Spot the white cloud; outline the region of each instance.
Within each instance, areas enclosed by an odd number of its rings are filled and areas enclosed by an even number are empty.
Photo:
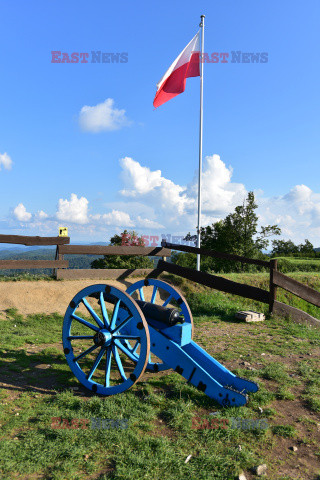
[[[91,218],[96,221],[98,221],[104,224],[108,225],[119,226],[128,227],[132,227],[134,226],[134,222],[130,219],[130,215],[127,213],[122,211],[116,210],[112,210],[112,212],[105,214],[100,214],[92,215]]]
[[[41,210],[37,212],[36,217],[40,219],[41,220],[48,218],[48,214],[46,213],[42,210]]]
[[[59,199],[58,204],[58,210],[55,217],[61,221],[70,222],[78,224],[87,224],[89,220],[88,217],[88,200],[84,197],[78,198],[76,194],[72,193],[70,199],[70,200]]]
[[[231,210],[237,205],[242,203],[247,194],[246,187],[242,184],[231,182],[233,171],[231,167],[227,168],[224,162],[221,160],[219,155],[214,154],[205,158],[202,180],[202,211],[207,213],[222,214],[229,212]],[[192,184],[192,193],[196,190],[196,194],[198,194],[198,180]]]
[[[129,126],[131,122],[127,119],[125,109],[119,110],[114,107],[114,100],[108,97],[105,101],[94,106],[88,106],[86,105],[82,107],[79,116],[79,123],[82,130],[95,133],[103,131],[112,131],[120,129],[125,126]]]
[[[144,196],[149,195],[150,201],[163,209],[170,208],[172,214],[177,213],[181,216],[188,205],[194,203],[194,199],[188,199],[185,192],[186,188],[176,184],[170,180],[162,176],[161,170],[152,171],[147,167],[143,167],[136,161],[129,157],[125,157],[119,161],[123,169],[121,177],[127,188],[120,191],[123,196],[132,197]]]
[[[5,152],[6,153],[0,154],[0,171],[2,166],[5,169],[10,170],[12,166],[12,160],[10,156]]]
[[[122,178],[124,182],[131,189],[126,189],[121,191],[120,193],[125,196],[129,196],[133,197],[151,192],[155,187],[161,186],[163,179],[161,175],[161,170],[157,170],[152,172],[148,167],[143,167],[136,161],[129,157],[125,157],[120,160],[120,164],[123,169],[122,174]]]
[[[136,161],[129,157],[125,157],[119,161],[122,168],[122,172],[121,176],[126,188],[120,191],[123,196],[130,197],[139,197],[147,199],[149,205],[152,205],[159,210],[155,218],[162,217],[161,210],[166,210],[165,216],[174,219],[188,214],[190,222],[192,214],[192,222],[197,209],[198,181],[198,176],[195,175],[193,181],[186,187],[176,184],[172,181],[162,176],[161,170],[152,171],[147,167],[142,166]],[[204,163],[204,168],[202,178],[202,211],[213,216],[229,213],[237,204],[242,202],[247,193],[244,185],[231,182],[232,170],[231,166],[228,169],[218,155],[207,156]],[[164,220],[161,218],[162,225]]]
[[[155,221],[151,220],[147,218],[142,218],[139,214],[137,217],[138,226],[141,228],[154,229],[164,229],[165,227],[165,226]]]
[[[28,212],[27,211],[25,207],[22,203],[19,203],[15,208],[13,212],[17,220],[27,222],[31,220],[32,214]]]
[[[261,224],[278,224],[282,231],[282,237],[293,240],[296,244],[302,242],[307,238],[316,246],[320,246],[319,232],[320,230],[320,194],[312,191],[310,188],[303,184],[294,186],[288,193],[282,196],[269,198],[260,198],[258,195],[257,201],[259,206],[258,210]]]

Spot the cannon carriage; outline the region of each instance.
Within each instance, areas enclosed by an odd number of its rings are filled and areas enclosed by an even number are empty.
[[[126,291],[104,284],[91,285],[77,293],[68,306],[63,322],[63,348],[69,367],[82,385],[94,393],[108,396],[124,392],[137,383],[146,370],[156,372],[172,369],[186,379],[190,383],[223,406],[241,406],[247,403],[247,393],[258,391],[258,385],[233,374],[192,340],[194,326],[191,311],[183,295],[175,288],[162,280],[154,279],[148,279],[139,281],[128,287]],[[146,291],[148,289],[150,299],[147,300]]]

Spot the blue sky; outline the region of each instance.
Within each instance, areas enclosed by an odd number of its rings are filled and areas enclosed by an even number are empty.
[[[319,33],[320,3],[316,0],[303,3],[289,0],[262,2],[251,0],[160,2],[133,1],[110,2],[1,0],[0,58],[2,73],[0,80],[0,233],[35,235],[56,235],[59,226],[68,226],[72,241],[106,241],[113,234],[126,228],[150,235],[182,235],[196,228],[196,176],[198,157],[199,78],[188,79],[185,92],[154,111],[152,104],[157,83],[175,58],[197,32],[201,13],[205,14],[205,51],[209,53],[238,51],[255,53],[268,52],[268,62],[262,63],[216,63],[204,63],[204,190],[203,225],[222,218],[242,202],[248,191],[255,190],[262,224],[280,224],[284,237],[299,242],[307,238],[319,247],[320,222],[319,101]],[[52,63],[52,51],[90,53],[88,63]],[[127,63],[91,63],[91,51],[129,54]]]

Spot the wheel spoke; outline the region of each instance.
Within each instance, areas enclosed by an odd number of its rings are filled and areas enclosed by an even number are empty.
[[[124,371],[120,356],[116,346],[114,344],[112,347],[112,351],[121,377],[123,380],[127,380],[127,378]]]
[[[83,299],[82,297],[82,301],[85,306],[86,307],[88,311],[97,323],[100,328],[104,328],[104,325],[100,318],[96,313],[91,306],[84,297]]]
[[[137,362],[137,359],[128,348],[123,345],[119,340],[115,339],[114,343],[123,353],[133,361]]]
[[[109,320],[107,311],[104,299],[104,295],[103,292],[100,292],[100,302],[101,310],[103,318],[105,328],[108,328],[110,324],[109,325]]]
[[[140,300],[145,301],[143,289],[143,287],[141,287],[140,289],[139,287]]]
[[[106,354],[105,373],[105,378],[104,385],[105,387],[109,387],[110,385],[110,379],[111,361],[111,347],[110,347],[106,349]]]
[[[99,328],[74,314],[71,314],[72,318],[76,320],[89,328],[97,332],[98,330],[99,332]]]
[[[152,295],[151,299],[151,303],[155,303],[156,296],[158,289],[158,287],[156,286],[154,286]]]
[[[138,340],[132,350],[132,352],[134,355],[140,343]]]
[[[73,359],[74,362],[76,362],[85,356],[93,351],[99,347],[99,345],[93,345],[93,346],[89,348]]]
[[[169,304],[173,296],[171,295],[169,295],[169,296],[165,301],[162,306],[165,307]]]
[[[129,317],[123,321],[120,325],[115,327],[115,329],[110,333],[115,334],[123,328],[133,317],[132,315],[129,315]]]
[[[85,335],[79,335],[77,336],[71,336],[67,337],[68,340],[83,339],[93,339],[94,337],[95,336]]]
[[[119,305],[120,307],[121,300],[118,300],[116,304],[115,305],[112,316],[110,327],[112,329],[114,329],[115,325],[119,310]]]
[[[105,349],[102,347],[96,358],[92,367],[88,375],[87,374],[87,379],[90,380],[92,376],[99,364],[101,360],[103,355],[104,355]]]

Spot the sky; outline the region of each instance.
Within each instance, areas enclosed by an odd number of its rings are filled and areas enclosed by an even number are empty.
[[[320,246],[320,141],[320,103],[319,84],[320,62],[320,4],[318,0],[258,2],[254,0],[174,1],[151,2],[122,0],[118,2],[71,0],[67,1],[0,0],[0,63],[0,234],[57,236],[59,227],[68,227],[71,243],[108,241],[113,235],[127,229],[149,236],[181,236],[196,232],[200,77],[188,79],[185,92],[154,110],[153,103],[157,83],[175,59],[199,29],[200,14],[205,14],[205,33],[204,50],[208,60],[218,58],[219,62],[204,62],[204,101],[202,226],[208,225],[224,217],[245,200],[249,191],[255,191],[260,225],[278,224],[282,231],[281,238],[299,243],[308,238],[316,247]],[[234,52],[240,52],[240,59],[248,61],[236,62]],[[80,61],[67,63],[72,58]]]

